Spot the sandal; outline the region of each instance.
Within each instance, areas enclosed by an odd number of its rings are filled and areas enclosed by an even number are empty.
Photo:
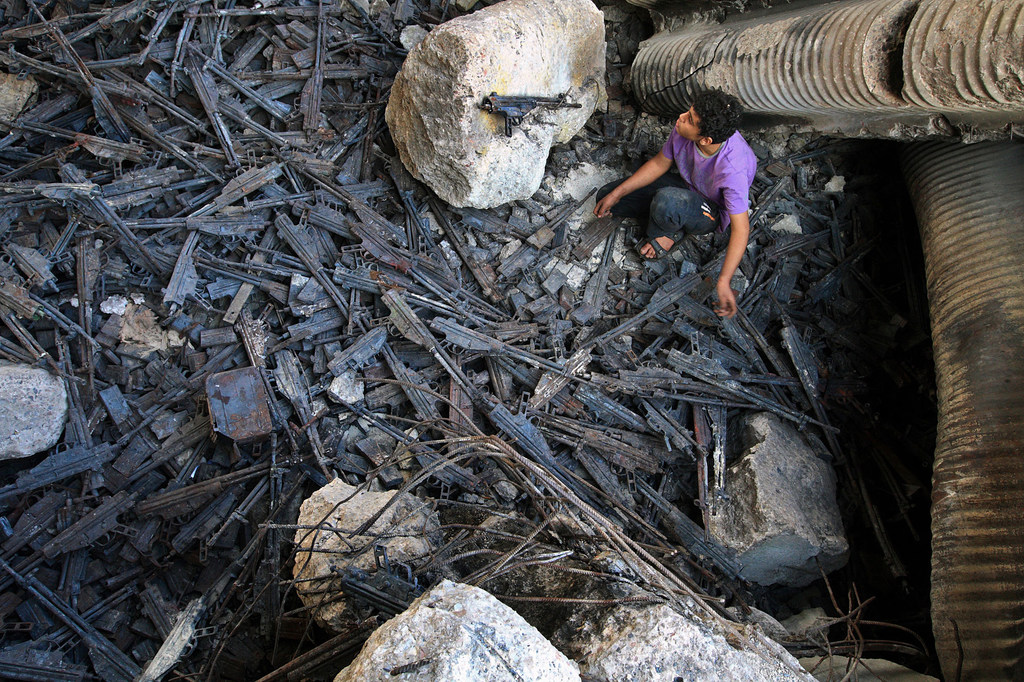
[[[644,242],[637,247],[637,251],[641,258],[646,261],[652,261],[659,260],[669,255],[679,247],[686,234],[683,230],[671,233],[661,234],[651,236]],[[673,240],[673,245],[667,250],[656,240],[663,237],[667,237]],[[656,254],[653,256],[646,256],[642,251],[643,247],[650,245]]]

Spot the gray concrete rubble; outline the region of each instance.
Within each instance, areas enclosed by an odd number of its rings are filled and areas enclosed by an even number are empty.
[[[411,680],[443,680],[447,682],[520,682],[524,681],[579,682],[580,676],[577,665],[560,653],[534,628],[527,623],[514,611],[481,589],[445,580],[413,602],[409,609],[379,627],[368,640],[354,661],[334,678],[334,682],[389,682],[396,679]]]
[[[790,633],[787,629],[784,624],[771,615],[765,612],[749,606],[749,613],[738,607],[729,607],[728,612],[737,622],[745,624],[755,624],[763,630],[766,635],[777,641],[784,641],[789,637]]]
[[[377,571],[374,546],[384,546],[390,563],[403,563],[422,558],[431,552],[439,521],[428,503],[406,493],[386,492],[368,492],[349,485],[342,479],[337,479],[316,491],[301,505],[295,542],[298,547],[294,569],[297,593],[322,625],[340,630],[352,624],[353,615],[352,606],[348,601],[339,599],[341,593],[340,580],[349,575],[363,575]],[[369,527],[359,534],[352,535],[371,519],[375,519]]]
[[[740,459],[728,467],[725,478],[728,496],[711,520],[711,532],[723,545],[738,551],[743,577],[758,584],[803,586],[844,565],[849,553],[836,499],[836,480],[831,465],[816,454],[794,427],[767,412],[742,417],[741,438],[743,453]]]
[[[394,82],[385,116],[404,166],[452,206],[489,208],[533,195],[543,180],[546,159],[552,144],[567,142],[581,129],[597,106],[604,104],[605,43],[602,13],[588,0],[570,0],[554,3],[543,0],[509,0],[438,26],[410,52]],[[536,107],[522,117],[522,123],[506,137],[504,116],[483,111],[479,105],[494,91],[500,96],[564,97],[567,102],[581,105],[577,108]]]
[[[666,604],[646,607],[623,606],[615,608],[603,620],[588,624],[582,629],[577,646],[587,654],[581,663],[581,670],[587,678],[599,682],[674,682],[678,680],[717,680],[721,682],[807,680],[812,679],[782,647],[763,637],[748,636],[749,645],[739,648],[735,634],[688,607],[681,613]]]
[[[0,458],[11,459],[30,456],[48,449],[56,444],[63,431],[68,411],[67,395],[64,384],[46,370],[19,364],[2,364],[0,368]]]
[[[836,620],[828,617],[824,609],[817,607],[805,609],[785,619],[780,623],[787,635],[795,639],[807,639],[813,641],[823,641],[830,627]]]
[[[35,78],[30,76],[26,77],[16,74],[0,73],[0,117],[7,119],[13,119],[32,101],[36,98],[39,86]]]
[[[328,396],[333,399],[340,402],[354,403],[363,399],[364,395],[363,384],[357,378],[355,370],[348,370],[333,379],[327,391]]]

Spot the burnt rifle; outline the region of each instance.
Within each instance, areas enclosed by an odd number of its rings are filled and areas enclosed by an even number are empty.
[[[48,31],[64,53],[66,59],[74,65],[80,78],[85,84],[91,98],[97,122],[109,136],[119,142],[127,142],[130,138],[130,132],[105,93],[98,85],[85,63],[74,49],[72,43],[54,23],[43,16],[35,3],[30,0],[27,4],[30,8],[40,19]]]
[[[136,494],[121,491],[114,495],[106,497],[105,501],[59,533],[43,546],[40,552],[49,560],[88,546],[93,542],[119,526],[118,517],[134,507]]]
[[[169,268],[164,267],[154,256],[146,245],[129,229],[120,216],[103,197],[99,195],[99,188],[89,181],[84,172],[71,163],[61,163],[59,171],[62,179],[73,188],[67,199],[85,207],[87,213],[94,214],[104,223],[114,229],[122,243],[122,248],[130,261],[139,263],[153,274],[162,277]]]
[[[547,109],[567,108],[581,108],[582,104],[567,102],[565,93],[555,97],[507,96],[499,96],[495,91],[488,95],[479,107],[489,113],[502,114],[505,118],[505,135],[510,138],[512,134],[512,127],[521,125],[525,115],[540,105]]]
[[[58,445],[54,452],[36,466],[29,470],[20,474],[15,482],[0,488],[0,506],[5,505],[12,497],[16,497],[89,470],[96,470],[113,458],[115,451],[111,445],[105,444],[93,447],[80,444],[68,447]]]
[[[397,290],[389,290],[380,297],[390,310],[390,320],[405,338],[428,350],[449,375],[497,428],[512,437],[519,447],[535,461],[546,467],[571,485],[571,477],[556,460],[539,430],[529,421],[525,413],[514,414],[494,397],[477,390],[460,366],[438,342],[426,325],[416,314]],[[472,331],[451,323],[473,336]],[[495,341],[481,334],[481,339]]]
[[[23,575],[13,568],[4,560],[0,558],[0,568],[12,577],[16,583],[35,598],[41,605],[81,638],[86,646],[96,672],[100,678],[114,682],[132,682],[142,670],[132,660],[115,646],[62,599],[31,575]]]
[[[220,95],[213,77],[204,69],[204,56],[198,53],[197,49],[186,43],[189,52],[186,57],[185,72],[191,78],[195,92],[208,118],[212,124],[213,130],[225,154],[229,168],[238,168],[241,164],[236,154],[228,127],[224,121],[219,105]]]
[[[301,92],[300,101],[304,115],[302,128],[308,133],[315,132],[319,125],[324,76],[324,53],[326,49],[325,27],[326,19],[323,0],[318,0],[317,30],[314,62],[310,77]]]
[[[504,299],[504,295],[497,287],[494,269],[484,260],[473,257],[462,231],[453,226],[436,197],[430,196],[428,200],[432,213],[437,217],[438,223],[447,237],[450,243],[480,287],[485,296],[493,303],[498,303]]]
[[[708,560],[724,574],[734,580],[741,577],[742,567],[733,549],[725,547],[712,537],[705,537],[703,530],[641,478],[636,478],[637,491],[654,505],[661,516],[664,526],[672,539],[688,549],[695,557]]]

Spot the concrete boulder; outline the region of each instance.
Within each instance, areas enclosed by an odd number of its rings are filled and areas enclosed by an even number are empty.
[[[723,501],[710,523],[710,531],[722,544],[737,551],[745,579],[764,585],[805,586],[821,576],[818,566],[827,573],[844,565],[848,557],[848,548],[836,499],[836,480],[831,465],[816,455],[796,429],[772,414],[758,413],[745,418],[740,431],[745,451],[740,459],[727,469],[725,478],[728,500]]]
[[[298,547],[293,572],[297,594],[306,606],[311,608],[315,619],[323,626],[341,631],[353,623],[355,616],[348,601],[337,598],[341,595],[340,580],[356,571],[372,573],[376,570],[374,547],[381,544],[386,548],[389,561],[393,563],[412,562],[429,554],[433,549],[440,523],[428,503],[407,493],[359,491],[341,479],[336,479],[315,492],[301,504],[295,541]],[[352,533],[380,512],[393,498],[397,498],[379,516],[366,531],[352,537]]]
[[[0,364],[0,459],[14,459],[33,455],[46,450],[56,444],[62,434],[67,417],[68,407],[66,390],[62,382],[45,370],[22,364]]]
[[[605,103],[604,77],[605,53],[603,15],[590,0],[508,0],[436,27],[410,52],[394,82],[385,116],[404,166],[452,206],[488,208],[531,196],[540,186],[551,144],[566,142],[580,130],[598,105]],[[553,97],[565,94],[568,102],[580,104],[580,108],[534,108],[508,138],[504,132],[504,117],[481,110],[481,102],[490,94]]]
[[[481,589],[445,580],[420,597],[404,612],[386,622],[372,634],[355,660],[335,677],[334,682],[389,682],[397,679],[420,680],[442,680],[446,682],[508,682],[523,681],[580,682],[578,667],[554,648],[537,630],[528,624],[515,612]],[[410,670],[396,677],[394,669],[409,666]]]
[[[749,637],[753,649],[741,649],[732,644],[724,626],[702,617],[689,607],[682,614],[665,604],[647,607],[621,606],[608,613],[603,620],[584,627],[574,648],[587,652],[581,663],[581,671],[594,682],[674,682],[678,680],[715,680],[719,682],[778,681],[798,680],[806,682],[813,680],[784,648],[768,640]]]

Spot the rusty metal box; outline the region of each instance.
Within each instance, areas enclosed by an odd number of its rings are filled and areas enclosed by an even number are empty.
[[[249,367],[216,373],[208,377],[205,384],[213,428],[217,432],[241,442],[255,440],[269,435],[273,429],[268,395],[258,368]]]

